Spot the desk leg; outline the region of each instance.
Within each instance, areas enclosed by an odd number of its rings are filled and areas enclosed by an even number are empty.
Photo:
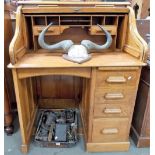
[[[34,101],[33,91],[32,84],[32,80],[31,78],[21,79],[18,78],[18,71],[17,69],[13,69],[12,72],[13,72],[13,76],[15,91],[17,103],[18,114],[20,126],[21,132],[22,142],[21,149],[22,153],[26,153],[28,152],[28,148],[30,141],[31,138],[33,125],[35,117],[37,110],[36,105]]]
[[[94,104],[95,93],[96,79],[96,68],[92,68],[92,70],[90,82],[89,97],[89,107],[88,122],[89,122],[88,127],[89,131],[88,132],[88,140],[86,141],[91,142],[92,140],[92,133],[93,123],[92,125],[93,119]]]
[[[93,107],[94,101],[94,97],[96,78],[96,68],[92,68],[91,78],[89,79],[83,79],[83,85],[82,96],[83,94],[82,98],[82,102],[80,106],[81,116],[84,129],[84,136],[86,143],[87,146],[87,143],[91,143],[92,139],[92,133],[93,123],[92,125],[93,121],[93,113],[94,109]]]

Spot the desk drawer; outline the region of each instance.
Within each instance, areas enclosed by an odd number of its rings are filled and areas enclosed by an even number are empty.
[[[59,34],[63,33],[64,30],[70,27],[66,26],[60,26],[56,25],[58,26],[51,26],[45,34],[45,36],[56,35],[61,35]],[[36,36],[38,36],[46,26],[33,26],[33,34]]]
[[[102,88],[98,88],[95,93],[95,104],[129,104],[131,105],[135,100],[136,93],[136,89],[132,89],[120,88],[110,88],[104,89]]]
[[[60,27],[58,26],[51,26],[48,30],[45,35],[47,36],[50,35],[60,35]],[[34,26],[33,29],[34,36],[35,34],[36,36],[40,34],[45,27],[46,26]]]
[[[95,104],[94,107],[94,117],[126,117],[130,116],[130,112],[131,112],[132,105],[126,104],[128,105],[118,104]]]
[[[113,86],[118,87],[135,86],[137,84],[139,77],[139,72],[137,72],[138,70],[125,71],[115,70],[111,71],[107,70],[98,70],[97,72],[96,83],[96,87],[111,87]]]
[[[127,118],[102,118],[100,119],[94,119],[93,124],[92,143],[93,142],[119,142],[126,141],[128,139],[129,129],[128,125],[129,121],[129,119]]]

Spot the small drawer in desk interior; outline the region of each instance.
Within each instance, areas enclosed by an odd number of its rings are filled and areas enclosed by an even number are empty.
[[[94,117],[98,118],[99,117],[129,117],[132,109],[133,107],[132,105],[126,104],[128,105],[122,104],[95,104],[94,107]]]
[[[128,140],[129,128],[129,119],[127,118],[100,118],[98,119],[94,119],[93,122],[93,129],[92,138],[92,142],[97,142],[95,143],[102,142],[121,142],[126,141]]]
[[[61,34],[60,29],[60,27],[58,26],[52,26],[47,30],[49,31],[45,34],[46,36],[53,35],[60,35]],[[33,26],[33,32],[35,36],[38,36],[42,31],[45,27],[46,26]]]
[[[93,103],[98,104],[128,104],[130,105],[134,103],[135,101],[136,93],[136,89],[132,88],[133,89],[127,88],[129,89],[124,88],[120,88],[116,87],[118,88],[97,88],[95,92],[95,102]]]
[[[137,70],[129,70],[131,71],[127,70],[128,71],[122,70],[124,71],[118,70],[97,70],[96,81],[96,87],[108,87],[115,86],[119,87],[134,86],[136,85],[139,79],[139,71]]]

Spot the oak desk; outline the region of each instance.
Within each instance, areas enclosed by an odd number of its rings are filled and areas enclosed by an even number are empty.
[[[129,3],[120,3],[94,2],[77,2],[73,3],[65,2],[61,3],[57,2],[35,2],[42,6],[37,7],[35,3],[27,2],[18,2],[24,5],[18,6],[16,18],[16,30],[15,35],[10,45],[10,58],[11,62],[8,67],[12,69],[13,76],[18,109],[22,141],[21,150],[26,153],[30,142],[34,123],[38,108],[38,102],[35,96],[34,85],[34,77],[53,75],[60,75],[82,77],[82,97],[79,101],[79,107],[83,124],[83,129],[85,140],[86,150],[91,152],[114,151],[127,151],[130,145],[129,138],[129,134],[139,79],[142,66],[145,65],[147,46],[145,42],[137,32],[133,10],[129,7]],[[104,34],[96,30],[96,23],[101,23],[111,32],[113,43],[110,48],[100,53],[93,52],[91,60],[81,64],[70,62],[62,58],[62,51],[50,52],[39,48],[37,42],[37,38],[40,31],[50,20],[55,21],[56,24],[53,28],[52,32],[49,32],[47,39],[49,41],[57,42],[58,40],[70,37],[72,39],[78,44],[83,37],[94,40],[99,43],[103,42],[105,38]],[[72,35],[78,32],[78,36]],[[76,20],[74,21],[74,16],[76,16]],[[77,12],[76,6],[79,8]],[[109,7],[113,5],[116,7]],[[74,6],[73,9],[70,5]]]

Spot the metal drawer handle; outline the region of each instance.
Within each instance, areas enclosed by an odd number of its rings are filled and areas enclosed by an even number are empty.
[[[123,76],[110,76],[105,80],[109,83],[126,83],[127,81],[125,77]]]
[[[101,133],[104,134],[117,134],[118,133],[118,129],[116,128],[108,128],[101,130]]]
[[[104,97],[104,98],[108,100],[109,98],[109,100],[112,99],[123,99],[124,97],[125,96],[121,93],[106,93]]]
[[[107,114],[120,114],[122,112],[120,108],[115,108],[117,109],[112,108],[114,109],[106,108],[105,108],[103,112]]]

